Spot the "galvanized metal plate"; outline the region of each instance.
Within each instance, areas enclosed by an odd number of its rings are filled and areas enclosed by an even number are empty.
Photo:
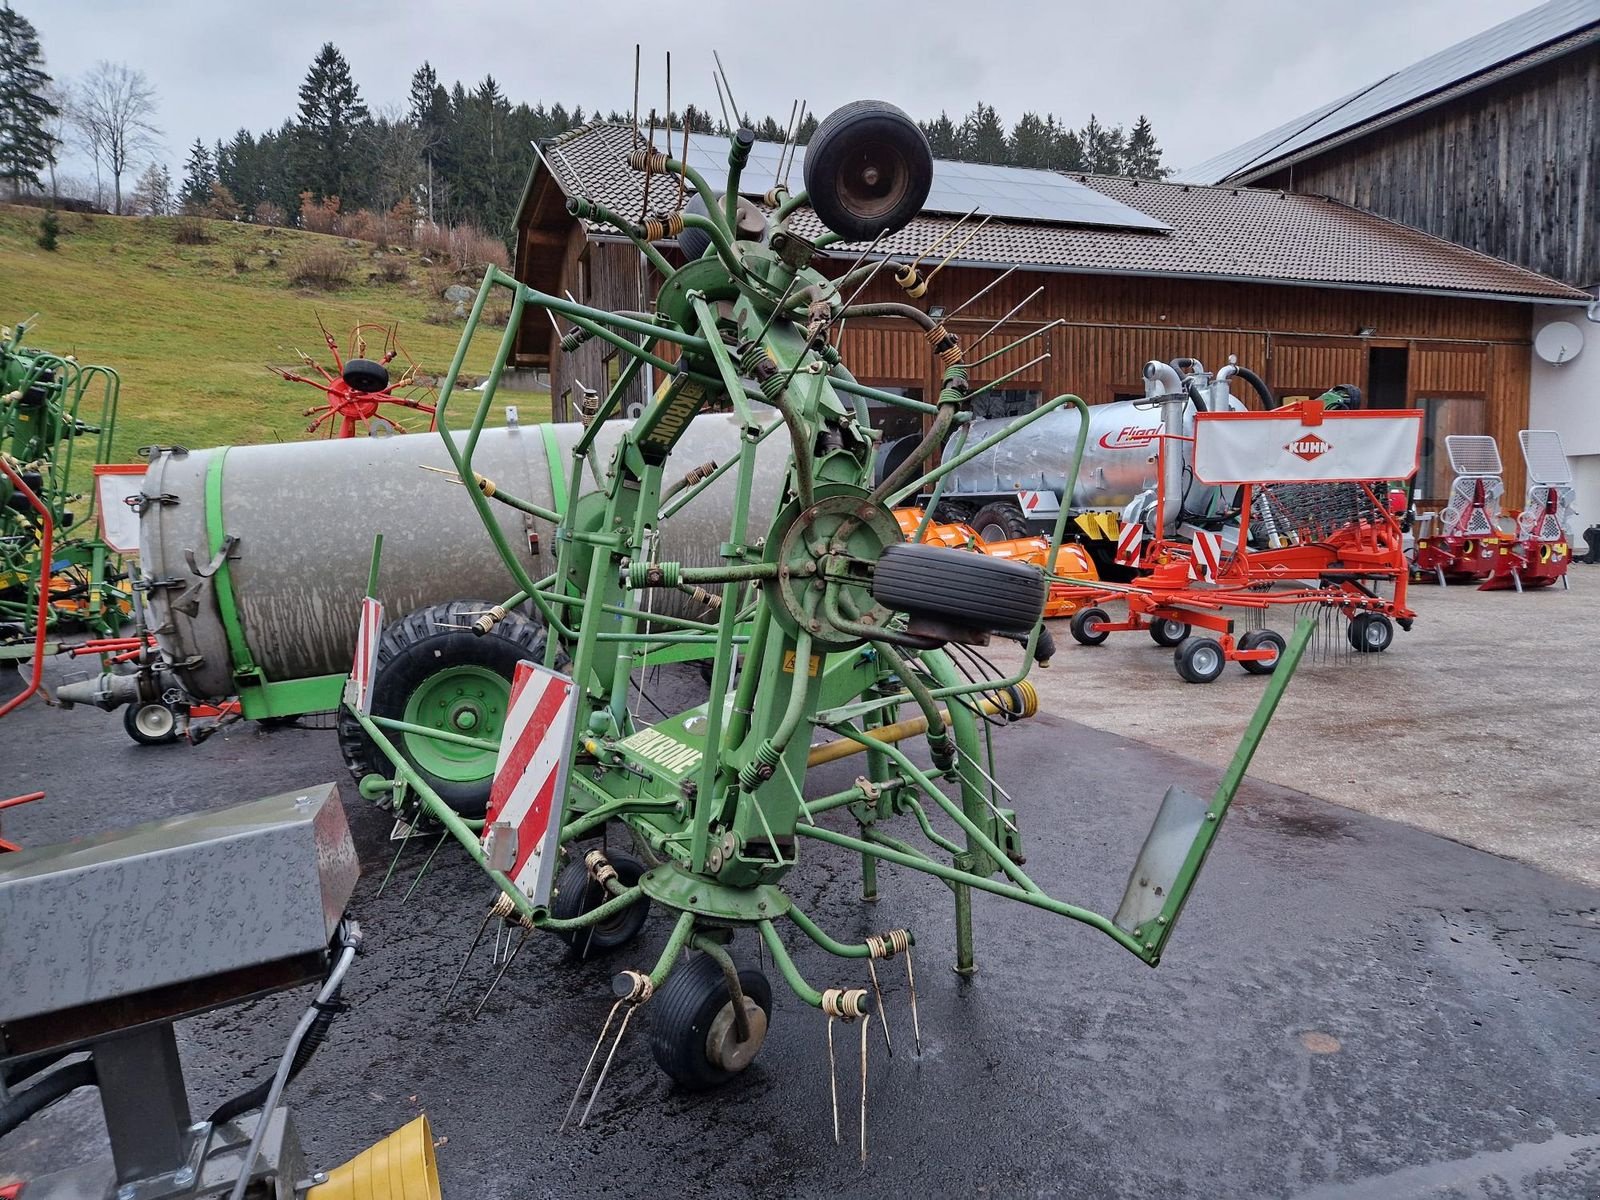
[[[124,831],[0,857],[0,963],[5,963],[5,986],[0,988],[0,1023],[56,1012],[301,956],[326,948],[360,875],[357,855],[335,785],[328,783],[224,809],[150,822]]]
[[[1131,933],[1163,911],[1196,836],[1204,824],[1209,802],[1173,784],[1167,791],[1130,874],[1122,901],[1113,919],[1116,926]]]

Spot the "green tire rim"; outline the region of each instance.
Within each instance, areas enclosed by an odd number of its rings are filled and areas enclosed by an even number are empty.
[[[409,696],[403,718],[406,722],[498,743],[509,703],[510,685],[501,675],[481,666],[462,665],[444,668],[425,679]],[[420,769],[437,778],[458,783],[470,783],[493,775],[498,752],[408,733],[402,736],[407,757]]]

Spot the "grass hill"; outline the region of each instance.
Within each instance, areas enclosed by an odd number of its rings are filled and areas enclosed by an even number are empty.
[[[307,439],[305,409],[321,400],[320,392],[273,376],[263,364],[294,365],[296,347],[332,366],[316,323],[319,314],[346,354],[348,333],[359,322],[398,323],[398,342],[426,371],[442,376],[455,352],[464,324],[441,299],[442,288],[458,281],[475,290],[482,270],[460,272],[426,261],[422,255],[321,234],[210,220],[189,224],[204,229],[205,244],[179,244],[180,218],[126,218],[62,212],[58,251],[38,247],[39,209],[0,205],[0,326],[40,314],[26,344],[117,369],[123,382],[114,457],[131,462],[138,446],[154,443],[206,446]],[[290,280],[308,256],[329,256],[349,269],[350,282],[331,291],[297,287]],[[492,358],[499,329],[481,328],[463,369],[482,377]],[[506,398],[521,407],[524,421],[548,418],[548,395],[506,392]],[[459,395],[451,408],[465,410],[467,397]],[[451,425],[460,424],[467,414],[456,411]],[[423,415],[394,410],[405,419]]]

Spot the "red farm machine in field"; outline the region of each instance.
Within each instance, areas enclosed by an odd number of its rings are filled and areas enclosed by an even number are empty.
[[[319,328],[333,361],[332,372],[303,352],[297,351],[301,365],[316,372],[320,379],[290,368],[271,365],[267,368],[287,381],[305,384],[323,392],[326,402],[306,408],[303,415],[313,418],[306,431],[314,433],[324,428],[329,438],[352,438],[362,429],[376,436],[408,431],[391,412],[384,414],[384,406],[407,409],[427,415],[429,431],[435,427],[431,385],[424,383],[419,366],[396,340],[396,327],[367,323],[355,325],[347,342],[353,356],[345,358],[338,343],[319,318]],[[382,350],[376,358],[368,358],[368,338],[382,336]],[[406,365],[396,376],[391,368],[398,358]]]

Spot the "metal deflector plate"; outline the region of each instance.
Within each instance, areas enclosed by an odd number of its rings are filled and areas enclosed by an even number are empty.
[[[1204,825],[1209,802],[1173,784],[1167,791],[1130,874],[1122,901],[1113,919],[1115,925],[1128,933],[1160,915],[1167,904],[1178,875],[1187,859],[1196,836]]]

